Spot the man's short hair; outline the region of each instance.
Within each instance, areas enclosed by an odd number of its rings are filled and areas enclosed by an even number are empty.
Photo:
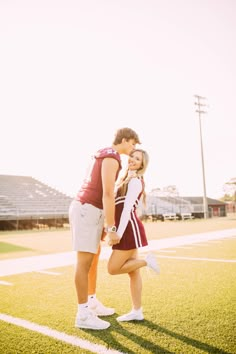
[[[133,139],[134,140],[136,144],[141,144],[138,134],[132,129],[130,128],[125,128],[118,129],[115,134],[114,140],[113,143],[115,145],[117,145],[121,143],[123,138],[127,140]]]

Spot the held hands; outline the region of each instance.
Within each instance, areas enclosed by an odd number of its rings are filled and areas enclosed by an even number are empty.
[[[120,242],[120,238],[116,232],[109,232],[107,233],[108,239],[108,245],[111,246],[112,246],[119,243]]]
[[[117,233],[116,230],[116,226],[114,225],[109,227],[104,227],[102,235],[102,240],[105,240],[106,237],[107,241],[107,242],[109,246],[111,246],[115,245],[119,243],[121,238],[120,237]]]

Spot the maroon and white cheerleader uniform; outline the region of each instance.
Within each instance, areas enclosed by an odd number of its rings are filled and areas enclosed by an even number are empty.
[[[135,249],[141,247],[147,246],[148,244],[144,226],[141,220],[137,217],[136,210],[138,205],[144,188],[143,181],[137,177],[134,177],[129,181],[126,195],[122,196],[117,195],[115,199],[115,223],[117,227],[117,233],[121,238],[120,243],[112,246],[112,249],[123,250],[128,250]]]

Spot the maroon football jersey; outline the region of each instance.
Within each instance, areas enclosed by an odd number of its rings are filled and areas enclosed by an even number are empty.
[[[85,179],[77,195],[76,199],[82,203],[86,203],[91,204],[99,209],[103,209],[102,198],[103,194],[102,183],[101,170],[102,162],[104,158],[113,158],[117,160],[119,164],[119,167],[117,173],[116,180],[121,169],[121,161],[120,154],[110,147],[108,148],[100,149],[93,157]]]

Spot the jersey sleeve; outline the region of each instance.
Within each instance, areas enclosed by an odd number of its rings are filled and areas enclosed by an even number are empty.
[[[120,219],[119,226],[118,224],[117,234],[122,238],[124,232],[130,219],[130,214],[133,207],[138,197],[142,190],[142,184],[139,178],[133,178],[129,181],[128,185],[127,192],[125,200],[124,205]]]
[[[94,157],[97,159],[111,158],[116,159],[119,165],[119,171],[120,171],[122,167],[120,154],[117,152],[112,148],[106,148],[98,150]]]

